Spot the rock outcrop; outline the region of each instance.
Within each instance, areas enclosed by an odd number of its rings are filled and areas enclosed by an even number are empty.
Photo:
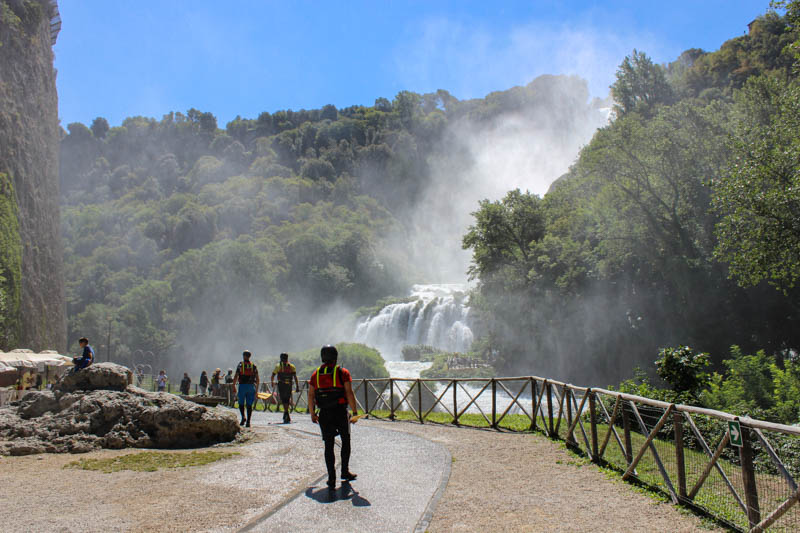
[[[23,346],[35,349],[66,349],[66,318],[63,276],[63,251],[59,223],[59,195],[58,162],[59,141],[58,104],[51,46],[56,35],[57,7],[55,0],[0,0],[0,273],[4,279],[0,283],[5,308],[0,313],[0,350]]]
[[[102,390],[123,391],[132,383],[132,372],[126,367],[113,363],[106,362],[94,364],[79,372],[70,373],[64,376],[56,385],[55,390],[59,392],[68,392]]]
[[[209,408],[187,401],[168,393],[153,393],[127,385],[131,374],[127,368],[111,363],[102,363],[64,378],[54,391],[32,392],[19,401],[0,409],[0,455],[24,455],[38,453],[81,453],[100,448],[181,448],[203,446],[234,440],[240,430],[237,417],[232,411],[221,408]]]

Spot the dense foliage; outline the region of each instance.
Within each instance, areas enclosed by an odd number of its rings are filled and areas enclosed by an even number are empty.
[[[637,369],[635,377],[622,382],[619,387],[620,391],[665,401],[698,405],[743,416],[795,425],[800,419],[800,359],[795,355],[784,357],[766,354],[762,349],[754,354],[748,354],[735,344],[723,360],[720,372],[706,373],[703,356],[684,346],[662,350],[661,357],[656,363],[662,367],[667,355],[673,370],[672,376],[680,376],[684,383],[691,383],[692,389],[675,386],[671,380],[665,380],[671,387],[662,387],[652,381],[643,370]],[[681,355],[686,364],[680,365]],[[665,377],[659,368],[659,376]]]
[[[354,343],[338,343],[336,346],[339,353],[338,365],[348,369],[353,379],[387,378],[389,375],[384,366],[383,358],[378,351],[362,344]],[[290,360],[296,367],[299,380],[308,380],[312,374],[321,364],[319,347],[290,354]],[[275,362],[267,361],[262,364],[263,369],[270,371],[278,361],[276,357]]]
[[[731,343],[747,351],[764,350],[780,359],[800,348],[800,294],[797,290],[800,210],[797,195],[800,185],[798,89],[793,45],[800,32],[787,18],[771,12],[751,23],[749,34],[727,41],[716,53],[690,49],[668,66],[655,65],[643,52],[636,51],[622,62],[611,90],[616,102],[613,122],[599,130],[567,174],[554,183],[544,198],[515,189],[499,201],[482,201],[462,245],[474,255],[470,273],[480,283],[473,300],[483,325],[484,341],[499,354],[501,372],[529,372],[589,383],[616,382],[639,364],[652,371],[652,355],[662,347],[686,344],[710,354],[713,367],[719,369]],[[699,384],[675,383],[683,393]]]
[[[424,264],[424,257],[411,258],[409,234],[415,225],[416,205],[433,178],[432,166],[469,166],[469,151],[453,134],[467,127],[479,129],[506,116],[558,136],[584,122],[587,113],[599,114],[584,81],[574,77],[542,76],[526,86],[491,94],[483,99],[459,101],[445,91],[422,95],[403,91],[391,101],[380,97],[374,105],[263,113],[253,120],[238,117],[221,130],[213,114],[193,109],[161,118],[130,117],[114,128],[100,116],[89,125],[69,123],[61,145],[62,220],[66,255],[67,298],[70,342],[86,334],[105,356],[110,335],[113,358],[124,360],[139,352],[150,352],[176,371],[195,368],[195,361],[238,353],[243,349],[277,352],[330,341],[329,334],[345,338],[353,326],[343,322],[353,308],[371,306],[388,295],[403,295]]]

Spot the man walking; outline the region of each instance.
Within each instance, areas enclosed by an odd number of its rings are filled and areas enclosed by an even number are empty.
[[[239,384],[238,393],[238,402],[241,415],[241,420],[240,424],[250,428],[253,405],[255,401],[256,391],[259,384],[259,377],[257,368],[250,360],[252,353],[249,351],[243,351],[243,361],[238,364],[234,377],[233,386],[235,391],[237,383]],[[245,417],[245,408],[247,416]]]
[[[344,368],[337,366],[338,352],[334,346],[326,345],[321,350],[322,365],[313,373],[309,384],[308,401],[312,422],[319,423],[325,447],[325,458],[328,474],[327,486],[330,491],[335,490],[336,482],[335,456],[334,451],[335,438],[338,434],[341,439],[341,481],[354,481],[357,476],[348,470],[351,451],[350,434],[350,415],[347,410],[348,403],[352,413],[357,413],[357,406],[352,388],[352,381],[349,371]],[[315,412],[318,406],[319,412]]]
[[[278,392],[284,410],[283,423],[291,423],[289,411],[292,397],[292,380],[294,380],[298,393],[300,389],[295,366],[288,362],[288,353],[280,353],[280,361],[275,367],[271,376],[271,386],[273,391],[275,386],[275,376],[278,375]]]

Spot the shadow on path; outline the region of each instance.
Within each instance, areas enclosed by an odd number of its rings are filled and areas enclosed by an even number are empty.
[[[343,482],[340,488],[334,491],[330,491],[327,487],[315,489],[314,487],[309,487],[304,494],[309,498],[319,503],[327,504],[340,501],[350,500],[354,507],[367,507],[371,506],[371,502],[362,496],[355,490],[349,482]]]

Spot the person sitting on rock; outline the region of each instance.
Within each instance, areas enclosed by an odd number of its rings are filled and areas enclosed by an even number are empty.
[[[74,371],[78,371],[87,367],[93,363],[95,354],[93,348],[89,344],[89,340],[85,337],[79,338],[79,344],[82,349],[82,353],[81,357],[73,358]]]
[[[229,368],[227,373],[225,377],[225,384],[232,384],[234,380],[233,369]]]

